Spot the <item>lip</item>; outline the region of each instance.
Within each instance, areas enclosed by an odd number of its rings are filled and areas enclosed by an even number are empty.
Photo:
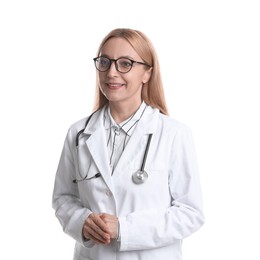
[[[126,84],[120,83],[106,83],[106,84],[109,89],[118,89],[124,86]]]

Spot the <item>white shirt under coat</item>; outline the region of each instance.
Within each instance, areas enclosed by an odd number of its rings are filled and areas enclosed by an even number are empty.
[[[104,114],[104,127],[106,132],[108,153],[110,160],[111,171],[111,175],[113,175],[113,171],[117,163],[127,144],[139,120],[140,120],[147,106],[143,101],[141,105],[139,108],[132,116],[118,124],[115,122],[110,112],[110,108],[108,106]]]

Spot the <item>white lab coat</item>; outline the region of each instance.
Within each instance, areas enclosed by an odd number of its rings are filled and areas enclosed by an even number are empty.
[[[99,260],[156,260],[160,259],[167,260],[182,260],[182,239],[190,235],[201,227],[204,222],[201,193],[196,159],[191,132],[188,127],[162,114],[156,109],[148,107],[136,127],[116,167],[112,177],[108,156],[106,136],[103,124],[104,114],[104,108],[94,114],[79,140],[79,161],[77,156],[75,142],[77,133],[85,126],[86,118],[81,120],[70,127],[65,141],[56,176],[53,194],[53,207],[65,233],[74,238],[76,242],[74,256],[74,260],[84,260],[88,259]],[[115,215],[119,217],[121,242],[114,241],[109,245],[95,245],[90,241],[84,241],[82,237],[82,228],[85,220],[91,212],[99,213],[103,212]],[[145,169],[150,176],[144,184],[137,185],[132,182],[132,174],[141,168],[144,153],[149,133],[153,134],[146,162]],[[75,178],[82,179],[87,173],[89,178],[99,172],[101,173],[101,177],[76,183],[72,183]]]

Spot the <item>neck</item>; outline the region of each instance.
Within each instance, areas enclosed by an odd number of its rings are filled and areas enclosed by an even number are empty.
[[[139,108],[141,105],[142,101],[134,103],[128,105],[122,102],[121,104],[116,104],[112,102],[109,103],[110,108],[110,112],[112,116],[116,123],[118,123],[118,124],[132,116]]]

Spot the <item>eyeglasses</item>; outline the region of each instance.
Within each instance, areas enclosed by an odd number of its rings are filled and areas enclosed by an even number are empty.
[[[121,73],[125,73],[129,72],[132,68],[134,63],[144,65],[150,67],[152,67],[151,66],[145,63],[137,61],[132,60],[128,58],[109,59],[109,58],[101,56],[93,59],[95,64],[96,69],[101,72],[104,72],[109,70],[111,66],[112,62],[115,62],[115,66],[117,71]]]

